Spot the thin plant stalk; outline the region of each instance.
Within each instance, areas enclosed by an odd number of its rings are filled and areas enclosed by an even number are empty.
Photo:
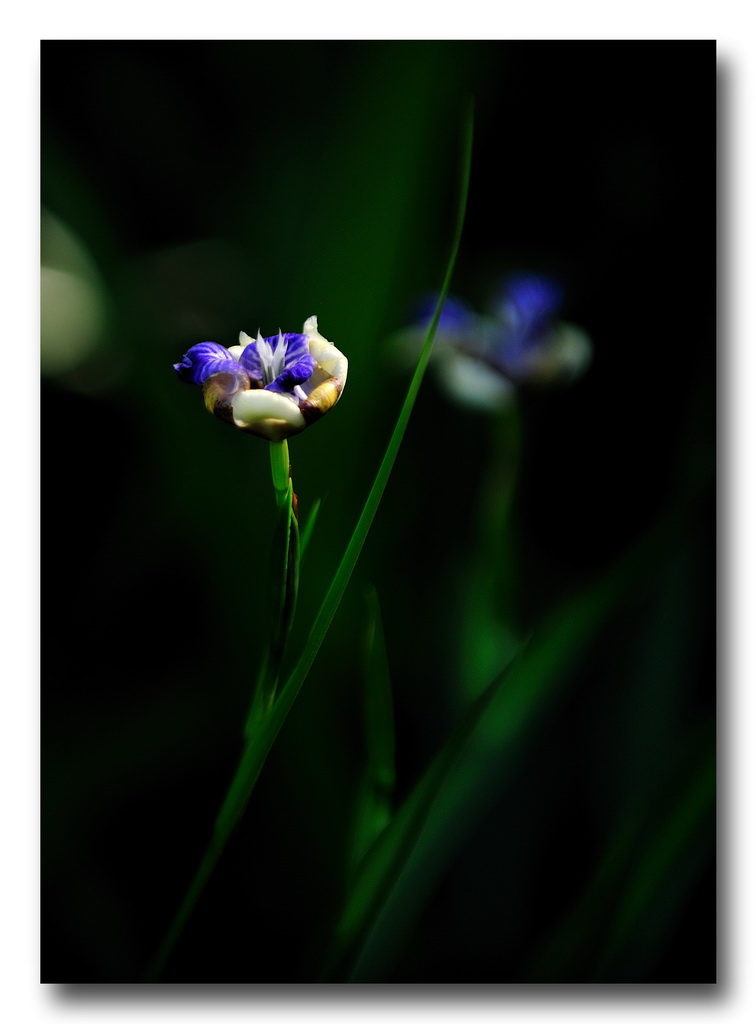
[[[269,712],[275,699],[288,640],[292,626],[298,593],[299,577],[300,544],[296,502],[293,486],[287,440],[269,444],[272,482],[277,506],[277,517],[274,535],[272,576],[273,580],[272,617],[270,637],[263,656],[244,733],[247,740],[258,729],[262,720]]]

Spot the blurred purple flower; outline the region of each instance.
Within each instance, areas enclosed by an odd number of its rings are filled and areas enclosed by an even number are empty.
[[[588,335],[580,328],[557,319],[564,298],[561,287],[550,278],[531,274],[517,274],[504,279],[497,291],[490,315],[480,315],[455,296],[448,296],[439,320],[433,357],[433,363],[442,385],[454,399],[486,411],[495,411],[512,403],[517,386],[541,387],[570,383],[585,371],[591,359],[592,345]],[[415,327],[401,332],[398,345],[417,344],[422,329],[427,329],[438,297],[427,297],[419,304]]]

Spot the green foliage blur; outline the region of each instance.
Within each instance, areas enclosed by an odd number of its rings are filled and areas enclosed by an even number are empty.
[[[43,444],[42,981],[76,983],[139,981],[190,881],[241,750],[241,734],[269,621],[270,544],[275,516],[266,443],[215,420],[170,368],[193,343],[298,330],[309,315],[350,360],[349,379],[339,406],[289,444],[301,518],[323,501],[304,563],[292,648],[300,648],[367,495],[409,383],[388,342],[409,320],[416,296],[441,286],[454,221],[462,111],[475,98],[475,140],[468,216],[452,291],[482,309],[502,273],[526,269],[558,277],[567,294],[565,317],[587,329],[596,345],[591,370],[570,389],[521,395],[515,408],[496,419],[451,404],[428,373],[381,508],[344,601],[247,809],[166,969],[164,982],[573,983],[712,982],[715,978],[714,768],[715,654],[715,52],[713,43],[359,42],[48,42],[42,43],[42,438]],[[366,765],[376,744],[396,749],[391,805],[399,808],[471,706],[529,637],[533,642],[450,773],[358,958],[327,959],[349,892]],[[369,678],[391,681],[389,707],[365,694]],[[394,718],[377,739],[369,726]]]

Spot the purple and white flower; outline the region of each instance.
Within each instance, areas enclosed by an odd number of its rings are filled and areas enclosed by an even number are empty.
[[[185,382],[201,386],[206,407],[210,412],[243,430],[277,442],[300,432],[331,409],[341,396],[347,377],[348,359],[319,333],[317,317],[311,316],[305,321],[302,333],[283,333],[265,338],[259,333],[255,340],[241,331],[238,344],[228,348],[213,342],[205,342],[192,346],[174,369]]]
[[[456,296],[448,296],[438,324],[432,362],[441,386],[451,398],[479,411],[495,412],[512,405],[518,387],[546,387],[571,383],[583,374],[591,361],[592,345],[590,338],[580,327],[560,320],[558,316],[562,302],[562,289],[551,278],[530,274],[519,274],[505,278],[487,315],[479,315]],[[437,301],[437,296],[429,296],[418,311],[415,327],[404,330],[396,339],[395,350],[404,350],[408,355],[419,347]]]

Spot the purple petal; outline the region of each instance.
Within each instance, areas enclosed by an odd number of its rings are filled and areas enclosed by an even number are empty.
[[[250,376],[258,380],[262,380],[263,376],[263,370],[256,342],[252,341],[242,351],[239,358],[239,363],[246,369]]]
[[[511,375],[517,377],[528,364],[528,353],[541,344],[554,327],[554,319],[562,301],[562,289],[556,282],[548,278],[525,274],[518,274],[506,279],[500,294],[498,311],[502,324],[498,342],[494,344],[494,359]]]
[[[211,342],[203,342],[191,347],[179,363],[174,364],[173,368],[185,383],[202,384],[210,375],[220,372],[226,372],[238,374],[240,369],[239,365],[226,348],[219,344]]]
[[[309,339],[305,334],[291,333],[287,333],[282,336],[286,347],[285,363],[287,367],[294,365],[309,353]]]
[[[309,340],[305,334],[287,333],[282,335],[275,335],[262,339],[270,346],[271,350],[278,358],[280,345],[283,344],[284,368],[295,364],[308,354]],[[266,367],[269,375],[271,367],[262,364],[263,363],[255,340],[245,347],[240,356],[239,360],[251,376],[258,380],[264,380],[266,376]]]
[[[274,381],[266,386],[266,390],[281,392],[292,392],[295,386],[305,383],[313,374],[316,364],[315,358],[308,353],[292,365],[287,367]]]
[[[548,278],[531,275],[522,274],[512,276],[506,280],[501,295],[501,310],[509,317],[515,316],[519,327],[527,333],[533,335],[540,333],[557,313],[562,303],[563,295],[561,287],[554,281]]]
[[[449,294],[445,301],[438,323],[438,330],[452,332],[462,331],[471,327],[476,319],[476,314],[466,303]],[[431,322],[438,300],[438,294],[428,294],[419,301],[416,307],[414,321],[420,326],[427,328]]]

